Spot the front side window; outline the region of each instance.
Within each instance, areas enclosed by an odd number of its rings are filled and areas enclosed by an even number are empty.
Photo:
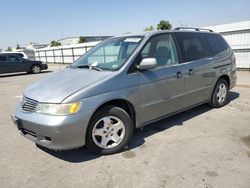
[[[129,57],[140,43],[142,39],[141,35],[138,37],[126,37],[112,38],[105,41],[95,47],[77,60],[70,67],[74,68],[82,66],[91,66],[106,70],[117,70],[126,62]]]
[[[8,55],[9,61],[14,62],[21,62],[21,58],[17,57],[19,56],[14,55],[10,55],[9,56]]]
[[[16,53],[15,55],[22,58],[23,56],[24,58],[24,55],[20,53]]]
[[[193,61],[209,57],[209,53],[207,45],[205,40],[202,34],[194,33],[188,33],[178,32],[180,33],[175,33],[176,38],[182,55],[182,59],[184,63],[185,62]]]
[[[229,51],[229,47],[228,46],[224,40],[220,35],[216,34],[207,34],[206,37],[211,50],[213,55],[216,56],[220,56],[227,55]]]
[[[158,66],[166,66],[176,64],[179,62],[176,47],[174,41],[171,34],[163,34],[165,35],[160,35],[153,37],[150,39],[142,50],[141,54],[141,58],[153,57],[156,58]]]

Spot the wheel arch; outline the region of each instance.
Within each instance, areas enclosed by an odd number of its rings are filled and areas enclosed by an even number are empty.
[[[95,113],[101,109],[102,108],[106,106],[113,105],[121,108],[127,112],[131,118],[132,119],[134,128],[136,128],[136,112],[134,106],[133,107],[132,103],[125,99],[113,99],[105,102],[96,109],[92,115],[90,119],[90,122]]]
[[[32,68],[37,65],[38,66],[39,66],[41,70],[42,68],[42,66],[40,64],[36,63],[32,64],[31,63],[30,70],[32,73]]]
[[[41,67],[41,65],[37,63],[35,63],[31,65],[31,67],[36,66],[36,65],[40,67]]]
[[[225,75],[221,75],[217,80],[216,83],[221,79],[227,80],[226,81],[228,85],[228,88],[230,88],[230,77],[228,75],[224,74]]]
[[[226,74],[222,74],[224,75],[219,76],[216,81],[216,83],[215,81],[211,91],[210,96],[212,97],[213,94],[216,86],[219,80],[222,79],[226,80],[227,84],[228,84],[228,88],[230,88],[230,77]]]

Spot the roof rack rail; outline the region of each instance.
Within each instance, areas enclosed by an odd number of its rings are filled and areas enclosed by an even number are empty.
[[[192,29],[196,31],[203,31],[201,30],[205,31],[214,32],[214,31],[210,29],[200,28],[186,27],[177,27],[172,30],[186,30],[184,29],[189,30],[191,30]]]

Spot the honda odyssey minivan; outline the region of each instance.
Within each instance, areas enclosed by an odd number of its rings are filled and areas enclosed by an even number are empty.
[[[228,100],[228,91],[236,85],[236,70],[235,57],[230,47],[221,35],[209,30],[194,28],[177,28],[171,31],[158,31],[137,35],[126,35],[107,39],[90,50],[68,67],[45,78],[31,85],[24,91],[22,99],[17,105],[15,113],[12,117],[21,133],[21,134],[40,145],[55,150],[63,150],[85,146],[93,152],[100,154],[110,154],[118,152],[126,146],[131,139],[134,129],[142,127],[153,122],[199,105],[205,103],[217,108],[226,105]]]

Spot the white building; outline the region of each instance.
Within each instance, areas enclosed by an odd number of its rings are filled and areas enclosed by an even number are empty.
[[[239,22],[227,24],[212,26],[207,26],[206,28],[212,29],[212,30],[221,34],[227,41],[232,48],[235,53],[236,57],[237,68],[250,69],[250,21],[242,21],[244,22]]]
[[[45,44],[37,43],[31,43],[27,45],[26,44],[26,49],[31,49],[32,50],[42,48],[48,47],[50,44],[46,43]]]
[[[79,38],[80,37],[66,37],[68,38],[64,38],[57,41],[61,44],[61,46],[68,45],[78,44]],[[86,40],[86,42],[92,42],[101,41],[111,37],[112,36],[83,36]]]
[[[67,37],[69,38],[64,38],[57,41],[61,44],[61,46],[68,45],[77,44],[79,40],[79,37]]]

